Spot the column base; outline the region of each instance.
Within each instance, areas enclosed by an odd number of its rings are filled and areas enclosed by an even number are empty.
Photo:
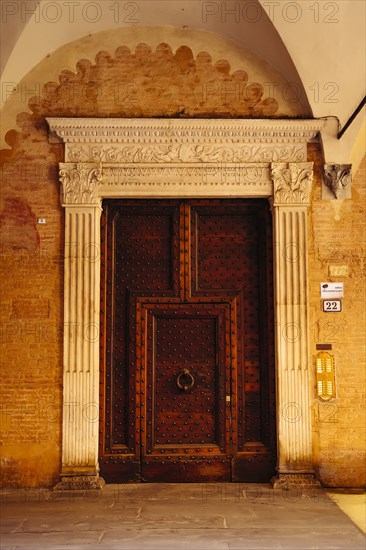
[[[105,483],[104,479],[100,477],[97,473],[96,475],[79,475],[61,476],[61,481],[58,482],[53,489],[55,491],[73,491],[96,490],[101,490]]]
[[[288,472],[284,473],[279,473],[270,480],[274,489],[278,489],[278,488],[286,490],[292,487],[299,487],[307,489],[321,488],[321,484],[316,477],[314,472]]]

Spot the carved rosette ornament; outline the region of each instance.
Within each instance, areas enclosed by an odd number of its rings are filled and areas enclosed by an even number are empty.
[[[346,197],[344,191],[350,188],[351,180],[351,172],[352,164],[328,164],[330,163],[324,165],[324,182],[327,187],[333,194],[336,199],[343,198],[350,198],[350,194],[349,192]]]
[[[296,205],[294,204],[304,205],[309,204],[309,197],[313,176],[313,162],[309,163],[271,163],[271,172],[273,180],[274,190],[274,194],[273,205],[287,204]]]
[[[100,205],[100,199],[98,193],[98,186],[101,182],[102,174],[101,165],[89,163],[78,163],[74,164],[66,163],[60,163],[59,177],[62,184],[62,203],[64,206],[73,205]]]

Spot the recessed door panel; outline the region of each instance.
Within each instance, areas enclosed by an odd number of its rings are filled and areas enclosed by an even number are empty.
[[[142,479],[153,482],[159,463],[165,480],[170,481],[181,481],[182,465],[185,470],[185,481],[197,481],[226,479],[230,474],[230,419],[226,410],[225,396],[230,384],[230,341],[225,336],[229,328],[230,304],[161,304],[143,304],[142,313],[142,327],[145,326],[141,343],[146,349],[146,358],[141,367],[145,372],[145,397],[141,423],[143,435]]]

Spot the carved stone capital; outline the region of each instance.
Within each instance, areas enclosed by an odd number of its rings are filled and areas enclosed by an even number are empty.
[[[324,184],[331,192],[336,199],[343,198],[351,198],[351,174],[352,164],[331,164],[329,163],[324,165]],[[330,198],[324,192],[323,194],[322,199]]]
[[[86,163],[60,163],[59,177],[62,184],[62,202],[63,206],[76,205],[87,205],[98,206],[101,202],[98,191],[98,187],[102,178],[102,172],[100,164]]]
[[[306,163],[271,163],[271,173],[274,187],[273,194],[273,206],[284,205],[308,205],[310,202],[310,193],[313,176],[313,162]]]

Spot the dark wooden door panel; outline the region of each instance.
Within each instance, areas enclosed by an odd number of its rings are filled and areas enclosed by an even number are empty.
[[[180,288],[179,273],[180,240],[179,213],[180,205],[178,201],[169,201],[163,206],[156,203],[132,201],[124,204],[111,202],[104,211],[102,228],[101,343],[101,400],[103,404],[101,417],[100,458],[100,467],[103,474],[108,481],[139,479],[141,458],[139,393],[140,389],[140,380],[137,374],[136,358],[137,348],[136,317],[136,301],[138,296],[163,296],[178,297]]]
[[[240,290],[245,286],[254,293],[257,285],[257,247],[256,214],[248,209],[240,209],[233,207],[192,206],[191,217],[192,295],[208,292],[217,294]]]
[[[258,471],[273,471],[275,461],[273,432],[274,412],[272,405],[274,398],[273,366],[268,351],[268,333],[272,320],[272,308],[268,297],[273,275],[268,268],[270,255],[271,226],[269,214],[260,202],[253,201],[245,204],[206,204],[191,202],[191,287],[193,296],[236,296],[234,327],[236,335],[236,361],[232,360],[232,399],[233,419],[232,432],[233,478],[237,480],[250,481],[252,476],[259,482]]]
[[[215,480],[268,481],[273,473],[275,458],[275,438],[271,248],[271,222],[267,204],[263,201],[213,200],[131,201],[108,201],[104,206],[102,229],[101,358],[101,414],[100,460],[101,474],[109,481],[211,481]]]
[[[181,481],[183,463],[185,472],[184,481],[217,480],[230,474],[230,418],[227,414],[225,397],[230,385],[230,342],[227,336],[230,326],[230,304],[197,304],[191,303],[151,303],[143,305],[142,316],[142,345],[147,351],[145,365],[145,405],[142,409],[142,479],[149,481],[156,479],[157,465],[161,465],[161,477],[168,481]]]

